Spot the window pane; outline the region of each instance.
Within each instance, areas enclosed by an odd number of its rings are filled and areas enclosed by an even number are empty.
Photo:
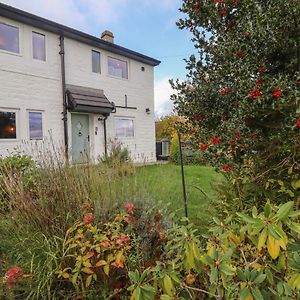
[[[45,35],[33,32],[32,35],[33,54],[33,58],[36,59],[45,61],[46,60],[45,41]]]
[[[118,137],[133,137],[134,135],[134,125],[133,120],[127,119],[115,119],[116,135]]]
[[[40,112],[29,112],[29,126],[30,140],[36,140],[43,139],[42,120],[42,113]]]
[[[19,53],[19,29],[16,27],[1,23],[0,24],[0,49],[16,53]]]
[[[110,75],[126,79],[128,79],[128,67],[127,62],[109,57],[108,58],[108,71],[109,75]]]
[[[94,51],[92,51],[92,72],[96,73],[100,73],[101,68],[100,67],[100,52]]]
[[[0,139],[16,139],[16,113],[14,112],[1,112],[0,110]]]

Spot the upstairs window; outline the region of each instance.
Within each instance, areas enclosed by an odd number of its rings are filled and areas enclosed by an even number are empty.
[[[19,53],[19,28],[7,24],[1,23],[0,24],[0,49],[3,50],[15,53]]]
[[[122,138],[133,137],[134,137],[134,123],[133,119],[129,119],[117,118],[115,121],[116,137]]]
[[[30,140],[41,140],[43,139],[43,135],[42,116],[42,112],[36,112],[30,111],[29,114],[29,134]]]
[[[109,57],[108,58],[108,74],[113,76],[125,79],[128,79],[128,65],[126,61],[124,61],[117,59]]]
[[[100,52],[92,50],[92,72],[95,73],[101,73],[101,61]]]
[[[39,60],[46,61],[46,50],[45,39],[45,35],[36,32],[32,32],[32,44],[33,54],[33,58]]]
[[[8,111],[0,111],[0,140],[3,139],[16,139],[16,112]]]

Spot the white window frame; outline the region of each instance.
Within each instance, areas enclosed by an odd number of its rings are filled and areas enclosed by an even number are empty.
[[[0,112],[11,112],[15,113],[16,132],[16,138],[10,139],[1,139],[0,137],[0,142],[15,142],[19,140],[19,111],[21,110],[14,108],[5,108],[1,107],[0,110]]]
[[[91,49],[91,70],[92,74],[99,75],[101,75],[102,71],[102,52],[97,49]],[[93,69],[93,52],[96,52],[100,54],[100,72],[94,72]]]
[[[27,127],[27,132],[28,140],[31,141],[40,141],[44,140],[44,112],[43,110],[27,109],[26,115]],[[30,124],[29,113],[32,113],[30,112],[37,113],[41,113],[42,117],[42,138],[36,139],[35,138],[33,139],[30,138]]]
[[[108,55],[107,58],[106,64],[107,70],[107,75],[112,78],[117,79],[128,81],[130,77],[130,65],[128,60],[124,58],[121,58],[113,56]],[[122,77],[116,76],[109,74],[109,69],[108,64],[109,58],[112,59],[118,60],[124,62],[126,62],[127,66],[127,72],[128,78],[124,78]]]
[[[136,135],[136,122],[134,117],[129,117],[118,116],[114,117],[114,129],[115,137],[118,139],[135,139]],[[118,120],[128,120],[133,121],[133,136],[118,136],[117,133],[116,121]]]
[[[22,44],[22,34],[23,26],[18,24],[14,22],[9,20],[9,21],[4,20],[0,18],[0,23],[4,24],[9,26],[18,28],[19,34],[19,52],[15,52],[9,51],[2,49],[0,49],[0,53],[3,53],[16,56],[22,56],[22,49],[23,51]]]
[[[48,56],[47,49],[47,34],[45,32],[33,29],[31,31],[31,58],[35,61],[43,63],[46,63],[47,61]],[[41,60],[33,57],[33,33],[39,34],[44,36],[45,38],[45,60]]]

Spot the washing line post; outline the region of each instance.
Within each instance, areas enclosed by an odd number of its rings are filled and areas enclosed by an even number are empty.
[[[184,207],[185,215],[186,219],[188,217],[187,202],[186,186],[185,181],[184,168],[183,157],[181,143],[181,135],[179,129],[177,132],[178,136],[179,150],[180,161],[181,169],[182,187],[183,191]]]

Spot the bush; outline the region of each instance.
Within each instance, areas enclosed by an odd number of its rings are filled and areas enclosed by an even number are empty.
[[[35,182],[35,178],[37,170],[37,166],[31,157],[17,153],[10,156],[5,157],[0,159],[0,212],[7,211],[11,204],[9,200],[9,195],[15,190],[12,190],[14,185],[21,183],[23,188],[27,190],[33,189]]]
[[[106,299],[110,298],[123,299],[203,299],[211,298],[221,299],[298,299],[300,295],[300,246],[299,242],[300,230],[299,224],[300,210],[294,210],[294,202],[290,201],[278,207],[273,206],[268,202],[261,213],[254,206],[251,216],[238,212],[238,220],[234,221],[232,216],[223,221],[215,218],[215,225],[211,230],[204,243],[200,242],[197,232],[192,225],[177,225],[167,222],[157,210],[136,209],[130,202],[125,207],[126,211],[115,215],[109,222],[101,223],[94,220],[92,212],[87,214],[67,230],[61,251],[56,252],[62,254],[57,265],[56,279],[52,277],[52,284],[50,288],[50,295],[59,295],[64,299],[72,299],[80,297],[89,299],[95,297]],[[142,244],[146,238],[150,242],[146,252],[152,255],[145,257]],[[14,288],[20,288],[23,281],[20,277],[20,281],[15,283]],[[33,280],[35,273],[33,268],[33,274],[26,281]]]

